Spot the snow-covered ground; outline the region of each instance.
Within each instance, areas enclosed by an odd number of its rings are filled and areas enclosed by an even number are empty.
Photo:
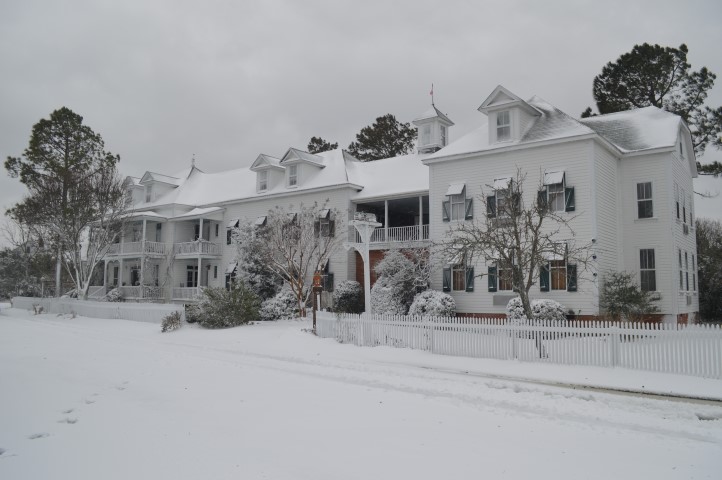
[[[722,381],[621,370],[546,365],[435,356],[424,352],[386,348],[361,348],[315,337],[305,331],[307,321],[274,322],[211,332],[186,324],[181,330],[162,334],[158,325],[128,321],[59,317],[3,308],[0,318],[0,479],[386,479],[498,479],[720,478],[722,467],[722,404],[661,399],[550,385],[554,381],[722,398]]]

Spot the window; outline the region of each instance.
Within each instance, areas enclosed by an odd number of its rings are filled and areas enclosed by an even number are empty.
[[[498,217],[507,218],[511,216],[511,208],[518,207],[519,201],[518,195],[515,195],[513,180],[509,177],[495,180],[493,186],[495,193],[493,196],[487,196],[487,217],[490,218]],[[512,195],[514,198],[514,203],[512,203]]]
[[[679,187],[677,183],[675,181],[674,186],[674,194],[676,210],[676,217],[679,221],[680,217],[680,204],[679,191]]]
[[[682,257],[682,253],[681,249],[678,249],[678,256],[679,276],[679,290],[682,291],[683,289],[683,270]]]
[[[466,289],[465,280],[465,266],[462,262],[458,264],[452,265],[452,291],[462,291]]]
[[[266,191],[268,186],[268,171],[266,170],[262,170],[257,173],[258,184],[258,190],[259,192],[264,191]]]
[[[215,225],[215,237],[217,238],[219,235],[219,225],[217,222]]]
[[[684,256],[685,264],[685,282],[686,286],[685,290],[689,291],[690,290],[689,285],[689,267],[688,256],[688,252],[685,252]]]
[[[335,221],[331,217],[331,209],[324,209],[319,213],[319,217],[316,221],[314,226],[315,230],[315,235],[323,237],[331,237],[335,236]]]
[[[510,111],[502,111],[497,113],[496,119],[497,131],[497,141],[505,141],[510,139],[511,135]]]
[[[513,275],[512,265],[506,264],[502,262],[497,263],[498,269],[498,291],[509,291],[513,290],[512,281],[512,273]]]
[[[681,160],[684,159],[684,155],[682,142],[680,139],[679,148],[679,155]]]
[[[474,268],[466,265],[466,261],[464,255],[450,261],[449,266],[443,269],[443,291],[461,291],[472,292],[474,289]]]
[[[156,237],[155,241],[157,242],[161,242],[162,234],[162,225],[161,223],[157,223],[156,226]]]
[[[151,202],[152,194],[152,187],[153,186],[149,185],[147,187],[146,185],[145,197],[145,201],[147,202]]]
[[[465,191],[465,183],[458,183],[450,185],[446,193],[447,200],[442,201],[442,219],[445,223],[451,220],[469,220],[473,218],[473,198],[466,198]]]
[[[198,265],[192,266],[188,265],[187,268],[187,274],[186,287],[198,287]]]
[[[652,182],[645,182],[643,183],[637,183],[638,218],[642,219],[645,218],[653,218]]]
[[[682,217],[683,223],[687,223],[686,206],[686,194],[684,189],[680,189],[680,193],[682,206]]]
[[[422,126],[421,133],[421,145],[428,145],[430,142],[431,130],[431,126],[430,124],[426,124]]]
[[[654,249],[640,249],[640,283],[641,290],[651,292],[656,290],[655,256],[655,252]]]
[[[231,245],[232,241],[232,229],[228,228],[230,229],[227,229],[226,243],[227,245]]]
[[[551,290],[567,290],[566,277],[566,260],[554,260],[549,263],[551,286]]]
[[[694,253],[691,255],[692,277],[692,290],[695,291],[697,290],[696,279],[695,257]]]
[[[443,125],[440,125],[440,143],[442,147],[446,146],[447,142],[447,127]]]
[[[216,265],[214,265],[214,269],[213,278],[216,279],[217,279],[218,270],[218,266]]]
[[[551,211],[557,212],[558,211],[565,211],[564,190],[564,183],[558,183],[556,184],[552,184],[547,186],[548,201],[548,205]]]
[[[298,181],[298,165],[290,165],[288,168],[288,185],[289,187],[296,186]]]

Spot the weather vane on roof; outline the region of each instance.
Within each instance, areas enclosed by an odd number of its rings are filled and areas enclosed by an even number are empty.
[[[195,154],[193,153],[192,155],[191,166],[194,167],[195,167]]]
[[[436,106],[434,104],[434,95],[433,82],[432,84],[430,93],[432,101],[432,106]]]

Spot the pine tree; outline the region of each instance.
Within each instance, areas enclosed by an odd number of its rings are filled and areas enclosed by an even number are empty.
[[[595,78],[593,82],[593,93],[600,115],[649,106],[655,106],[681,116],[689,125],[692,135],[695,152],[699,155],[703,154],[707,145],[711,144],[722,149],[722,107],[712,108],[704,105],[709,90],[713,87],[716,75],[705,67],[693,72],[687,60],[688,47],[683,44],[677,49],[644,43],[633,47],[632,51],[622,55],[614,62],[609,62]],[[701,173],[715,173],[713,168],[708,172],[706,166],[700,166]],[[582,117],[591,116],[591,109],[587,108]]]
[[[402,123],[397,121],[394,115],[388,114],[377,118],[374,124],[363,128],[356,136],[356,141],[351,143],[348,148],[350,154],[362,161],[368,161],[404,155],[412,152],[417,133],[415,129],[408,123]]]
[[[316,137],[312,137],[307,146],[307,151],[314,154],[337,149],[338,147],[338,142],[332,143],[327,141],[320,137]]]

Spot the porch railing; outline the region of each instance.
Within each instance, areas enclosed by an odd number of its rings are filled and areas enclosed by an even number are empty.
[[[91,285],[88,290],[88,298],[96,299],[104,297],[106,294],[106,290],[105,286],[101,285],[99,286],[95,286]]]
[[[162,287],[148,286],[121,286],[119,288],[124,298],[131,299],[161,300],[164,299],[163,289]]]
[[[172,300],[192,300],[196,298],[200,295],[202,287],[172,287]]]
[[[382,228],[378,228],[374,231],[370,240],[370,244],[387,243],[409,243],[429,240],[429,225],[414,225],[412,226]],[[355,242],[360,243],[362,239],[354,227],[352,234],[352,238]]]
[[[174,245],[174,251],[175,255],[221,255],[221,246],[216,243],[200,240],[200,241],[176,243]]]
[[[108,253],[110,255],[133,254],[150,254],[165,255],[165,243],[157,242],[145,241],[147,242],[132,242],[112,244],[109,248]]]

